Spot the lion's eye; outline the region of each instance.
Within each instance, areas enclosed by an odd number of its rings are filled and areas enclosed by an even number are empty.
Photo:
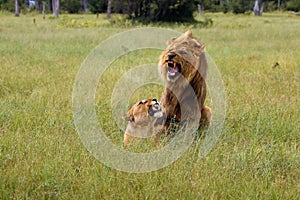
[[[151,100],[157,102],[157,99],[154,98]]]

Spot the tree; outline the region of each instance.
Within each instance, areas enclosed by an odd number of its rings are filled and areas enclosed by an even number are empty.
[[[42,0],[35,0],[35,6],[39,13],[42,13],[43,9],[43,4]]]
[[[259,0],[255,0],[254,8],[253,8],[255,16],[261,16],[263,11],[263,5],[261,5],[261,1]]]
[[[107,17],[108,19],[111,18],[111,12],[112,4],[112,0],[108,0],[107,11]]]
[[[293,11],[297,12],[300,11],[300,1],[298,0],[292,0],[288,2],[287,5],[287,9]]]
[[[86,13],[88,12],[88,5],[87,0],[82,0],[82,8],[85,14]]]
[[[18,17],[19,15],[19,4],[18,0],[13,1],[15,2],[15,16]]]
[[[69,13],[79,13],[79,11],[83,9],[83,5],[81,4],[84,2],[77,0],[61,0],[60,5],[61,8],[59,9],[62,9],[68,12]]]
[[[95,14],[100,13],[106,13],[107,11],[107,0],[88,0],[89,5],[89,9],[91,12]]]
[[[59,14],[59,0],[52,0],[52,5],[53,15],[56,17],[54,18],[58,18]]]
[[[42,9],[43,19],[45,19],[45,12],[46,2],[44,0],[42,3]]]
[[[49,9],[57,18],[60,10],[70,13],[77,13],[81,11],[85,12],[89,11],[93,13],[106,13],[108,17],[113,13],[127,14],[129,18],[146,22],[153,21],[174,21],[181,22],[194,20],[193,15],[197,9],[197,5],[201,4],[201,11],[218,12],[232,12],[235,14],[241,14],[253,10],[255,15],[261,15],[263,10],[267,11],[284,10],[289,10],[299,12],[300,10],[300,0],[0,0],[0,10],[5,10],[13,13],[17,16],[19,16],[22,9],[31,8],[26,11],[32,11],[34,7],[32,7],[32,1],[35,1],[35,7],[41,14],[43,10],[43,3],[47,4]]]
[[[126,0],[128,1],[120,0],[114,0],[121,4],[125,2],[124,6],[126,6],[121,10],[124,12],[131,18],[132,18],[144,21],[178,21],[176,22],[192,21],[194,20],[193,13],[197,11],[197,7],[194,1],[188,0]]]
[[[233,0],[232,3],[232,10],[234,14],[239,14],[244,13],[250,8],[247,8],[247,2],[243,0]]]

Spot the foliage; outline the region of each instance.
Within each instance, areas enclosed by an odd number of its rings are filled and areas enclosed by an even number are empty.
[[[8,0],[0,0],[0,6],[1,10],[5,10],[10,12],[14,12],[15,8],[14,3],[14,1]]]
[[[232,3],[232,11],[234,14],[238,14],[245,13],[248,9],[249,11],[249,7],[248,2],[247,2],[243,0],[234,0]]]
[[[248,12],[253,10],[253,8],[255,0],[198,0],[200,1],[195,1],[195,4],[200,3],[204,9],[204,11],[215,12],[225,12],[223,13],[232,12],[238,14]],[[296,11],[300,9],[299,0],[281,0],[280,9],[281,10],[292,10]],[[264,10],[267,11],[274,11],[279,9],[278,6],[278,0],[261,0],[261,4],[265,5],[264,6]]]
[[[162,0],[158,1],[146,0],[130,0],[125,3],[121,0],[114,1],[114,5],[122,5],[122,9],[120,9],[120,6],[117,6],[113,9],[116,9],[122,12],[127,14],[131,18],[146,21],[175,21],[180,22],[193,21],[193,14],[196,10],[196,6],[192,1],[188,0]]]
[[[163,1],[159,1],[159,3],[156,8],[152,10],[154,20],[159,21],[192,21],[193,19],[193,14],[196,10],[196,6],[189,0],[179,0],[181,1],[175,0],[171,1],[167,0]],[[151,20],[151,15],[150,18]]]
[[[82,8],[81,1],[75,0],[60,0],[60,9],[63,10],[67,11],[67,12],[72,14],[75,13],[79,13],[79,12],[81,9]]]
[[[106,28],[110,27],[121,28],[148,27],[148,26],[153,27],[153,26],[158,27],[164,27],[168,26],[169,28],[176,27],[180,26],[186,29],[197,28],[208,28],[214,26],[214,20],[210,17],[206,16],[196,20],[192,22],[177,22],[173,24],[166,22],[158,22],[160,21],[152,22],[148,21],[147,23],[136,20],[129,19],[125,15],[117,14],[113,15],[111,19],[107,19],[105,15],[101,14],[98,17],[92,20],[83,19],[78,17],[70,17],[67,15],[63,15],[60,19],[58,23],[58,28],[84,28],[99,27]],[[49,15],[48,19],[56,19]]]
[[[287,9],[293,11],[297,12],[300,11],[300,1],[298,0],[290,0],[287,4]]]
[[[88,0],[88,4],[89,8],[90,11],[95,14],[98,13],[105,13],[107,9],[107,0]]]
[[[252,12],[255,0],[125,0],[112,0],[112,12],[115,13],[125,14],[130,18],[145,22],[154,21],[164,21],[189,22],[194,20],[193,15],[197,10],[197,5],[200,4],[203,11],[208,12],[222,12],[226,13],[230,12],[237,14]],[[300,9],[300,0],[280,0],[280,7],[278,7],[278,0],[261,0],[261,4],[264,5],[264,11],[285,10],[290,10],[298,12]],[[83,7],[81,0],[60,0],[60,10],[69,13],[77,13],[81,11]],[[88,8],[91,13],[105,13],[107,10],[107,0],[88,0]],[[29,9],[28,10],[29,0],[19,0],[19,4],[21,5],[21,12],[24,13],[32,10],[32,8],[36,9],[41,13],[41,0],[36,1],[37,5]],[[0,0],[0,9],[14,12],[14,0]],[[46,0],[47,5],[46,10],[52,10],[51,5],[51,0]]]

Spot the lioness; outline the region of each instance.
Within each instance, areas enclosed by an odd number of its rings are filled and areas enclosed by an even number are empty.
[[[137,137],[139,137],[144,138],[149,137],[157,133],[159,124],[161,124],[160,120],[162,120],[164,115],[163,110],[159,103],[156,99],[146,99],[148,100],[137,101],[139,102],[135,103],[123,118],[124,119],[129,122],[128,123],[124,136],[124,140],[123,143],[125,148],[129,148],[131,141],[132,141]],[[155,138],[155,145],[157,142],[157,138]]]
[[[205,54],[205,49],[203,45],[193,37],[191,32],[188,31],[177,38],[173,38],[167,42],[167,49],[162,52],[158,66],[161,75],[165,81],[166,86],[162,95],[160,103],[164,107],[167,118],[165,129],[170,125],[170,119],[174,118],[178,121],[182,122],[196,116],[196,112],[201,112],[201,115],[199,123],[200,126],[208,126],[211,120],[211,109],[207,106],[203,105],[206,97],[206,84],[205,80],[208,66]]]

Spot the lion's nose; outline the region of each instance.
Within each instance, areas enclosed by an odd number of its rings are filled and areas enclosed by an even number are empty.
[[[168,55],[168,60],[171,60],[177,55],[173,53],[168,53],[167,57]]]

